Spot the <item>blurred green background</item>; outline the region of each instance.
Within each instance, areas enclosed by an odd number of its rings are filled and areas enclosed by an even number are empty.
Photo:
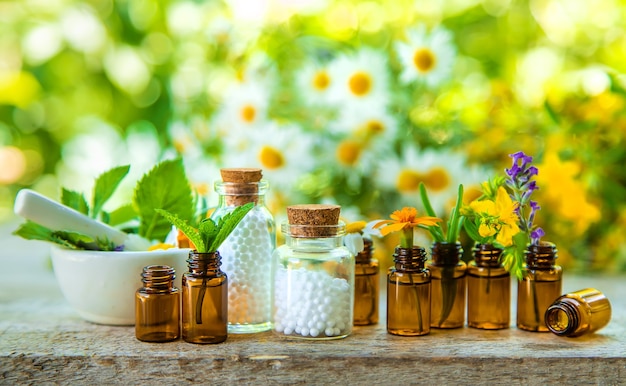
[[[537,199],[542,207],[536,219],[559,249],[560,263],[572,270],[626,271],[625,140],[626,126],[626,0],[478,0],[418,1],[244,0],[216,1],[94,0],[0,0],[0,221],[11,220],[13,200],[18,189],[28,186],[56,199],[61,185],[81,192],[91,188],[95,176],[113,166],[130,162],[132,176],[115,199],[128,200],[135,179],[161,159],[182,156],[195,189],[215,204],[212,182],[219,178],[219,167],[261,166],[271,185],[270,206],[280,223],[286,205],[307,202],[338,202],[347,221],[381,218],[404,205],[420,207],[417,186],[424,181],[439,213],[444,217],[454,202],[458,183],[466,185],[466,201],[476,197],[478,184],[511,164],[508,154],[521,150],[533,156],[539,170]]]

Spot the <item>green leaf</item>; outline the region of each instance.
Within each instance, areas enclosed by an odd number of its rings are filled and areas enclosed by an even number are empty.
[[[92,199],[92,208],[91,217],[96,219],[104,204],[113,194],[124,177],[128,174],[131,165],[125,165],[114,168],[103,173],[96,179]]]
[[[460,211],[462,203],[463,197],[463,193],[464,189],[461,183],[458,188],[457,201],[454,209],[452,210],[448,228],[447,243],[455,243],[458,238],[460,230]]]
[[[164,240],[171,228],[168,220],[155,211],[156,207],[162,209],[188,222],[193,218],[194,210],[194,204],[191,187],[186,177],[184,167],[181,159],[162,161],[156,166],[139,181],[134,193],[133,204],[140,218],[139,235],[149,239]]]
[[[125,223],[134,219],[138,216],[132,204],[128,204],[122,206],[111,212],[103,212],[103,219],[105,216],[108,220],[107,223],[113,226]]]
[[[200,234],[203,239],[206,246],[211,245],[217,234],[219,229],[213,220],[209,218],[204,218],[199,225],[199,230]]]
[[[19,226],[13,233],[13,234],[28,240],[37,240],[50,242],[61,245],[67,248],[74,249],[85,249],[85,245],[79,240],[93,242],[94,240],[84,235],[75,232],[53,231],[50,229],[29,220]]]
[[[424,206],[425,210],[428,215],[428,216],[437,217],[437,216],[429,200],[425,186],[423,182],[420,182],[419,188],[420,192],[421,199]]]
[[[78,192],[62,188],[61,195],[61,203],[86,215],[90,214],[89,213],[89,207],[85,198],[83,194]]]
[[[198,229],[195,228],[188,223],[188,221],[180,218],[176,215],[161,209],[155,209],[156,212],[163,217],[187,236],[190,240],[196,247],[196,250],[201,253],[207,252],[206,244]]]
[[[230,213],[221,218],[217,227],[218,229],[217,235],[216,235],[207,252],[215,252],[223,242],[230,234],[236,227],[249,211],[254,207],[254,203],[251,202],[244,205],[240,206],[236,208]]]
[[[478,226],[472,221],[464,221],[464,228],[470,238],[474,241],[480,243],[484,243],[484,238],[479,234],[478,230]]]

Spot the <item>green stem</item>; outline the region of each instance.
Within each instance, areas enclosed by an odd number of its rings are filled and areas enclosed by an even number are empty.
[[[205,264],[204,267],[202,286],[200,287],[198,296],[196,304],[196,324],[202,324],[202,312],[203,302],[205,295],[207,287],[207,264]]]

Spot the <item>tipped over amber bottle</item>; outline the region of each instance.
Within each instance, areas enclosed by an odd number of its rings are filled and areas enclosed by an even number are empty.
[[[372,240],[364,238],[364,249],[355,256],[355,288],[354,311],[354,325],[370,325],[378,323],[379,315],[378,307],[379,297],[379,265],[377,260],[372,258],[373,246]]]
[[[137,339],[148,342],[165,342],[177,339],[180,333],[180,291],[172,285],[176,274],[173,268],[163,265],[151,265],[144,268],[141,275],[143,286],[136,291],[135,300],[135,334]]]
[[[477,244],[473,250],[475,259],[468,264],[468,326],[481,329],[499,329],[508,328],[510,323],[510,275],[501,264],[500,259],[503,250],[488,244]]]
[[[550,331],[560,336],[574,337],[594,332],[604,327],[609,323],[611,316],[611,306],[609,301],[603,293],[593,288],[587,288],[560,296],[553,304],[549,306],[545,314],[545,322]]]
[[[220,269],[221,262],[219,252],[209,253],[202,253],[192,250],[187,261],[189,272],[185,273],[182,279],[182,336],[185,341],[192,343],[219,343],[227,340],[227,325],[228,305],[227,290],[228,286],[227,277]]]
[[[518,282],[517,307],[517,327],[523,330],[537,332],[549,332],[544,316],[547,309],[562,293],[562,268],[554,263],[557,256],[557,250],[555,244],[548,242],[541,242],[537,245],[529,245],[525,253],[526,259],[523,279]]]
[[[466,287],[466,274],[467,266],[461,259],[463,252],[460,243],[434,242],[431,250],[432,262],[427,266],[431,273],[431,313],[430,326],[437,328],[458,328],[463,327],[465,323]]]
[[[387,283],[387,330],[389,334],[404,336],[416,336],[425,335],[430,332],[431,275],[429,270],[423,266],[427,257],[424,248],[415,246],[411,248],[396,247],[394,255],[394,265],[389,271]]]

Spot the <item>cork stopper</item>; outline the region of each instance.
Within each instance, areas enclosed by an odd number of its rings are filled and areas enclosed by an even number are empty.
[[[340,206],[336,205],[312,204],[303,204],[301,205],[293,205],[287,207],[287,213],[291,234],[292,236],[301,237],[310,237],[331,236],[337,234],[337,225],[339,224]]]
[[[223,182],[238,183],[250,183],[259,182],[262,178],[262,170],[257,168],[222,168],[220,172]]]
[[[223,181],[216,183],[216,189],[220,188],[225,196],[225,203],[229,206],[239,206],[251,202],[258,202],[259,187],[262,177],[262,170],[257,168],[221,168],[220,173]]]

